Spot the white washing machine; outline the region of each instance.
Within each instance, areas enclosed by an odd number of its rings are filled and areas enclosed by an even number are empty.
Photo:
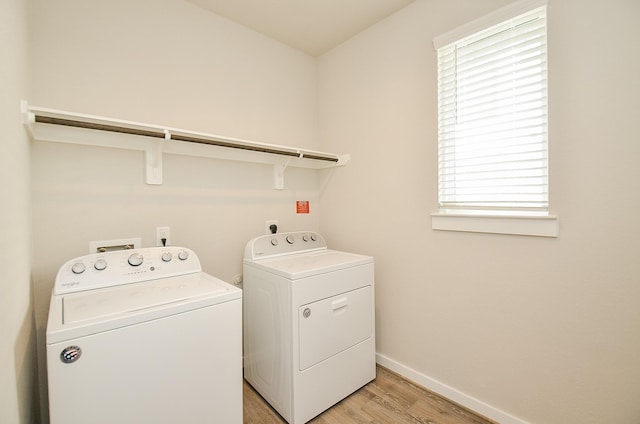
[[[248,242],[244,253],[243,278],[245,379],[291,424],[305,423],[375,378],[376,373],[374,315],[374,261],[372,257],[331,250],[319,234],[311,232],[294,232],[261,236]]]
[[[243,419],[242,402],[242,293],[240,289],[203,272],[196,254],[187,248],[167,247],[116,251],[79,257],[64,264],[58,272],[51,300],[46,336],[50,416],[50,424],[174,424],[180,422],[198,423],[241,424]]]

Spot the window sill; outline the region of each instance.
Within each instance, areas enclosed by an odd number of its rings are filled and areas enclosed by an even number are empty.
[[[558,237],[559,233],[558,217],[554,215],[534,216],[513,216],[453,213],[445,213],[439,212],[431,214],[433,230],[489,233],[498,234],[523,235],[545,237]]]

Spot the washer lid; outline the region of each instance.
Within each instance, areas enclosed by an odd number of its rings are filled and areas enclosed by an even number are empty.
[[[274,258],[268,258],[260,260],[252,261],[245,260],[245,264],[249,264],[290,279],[297,279],[319,274],[329,272],[373,262],[373,257],[327,249],[313,252],[282,256]]]
[[[242,293],[240,289],[205,273],[196,273],[82,292],[52,296],[47,332],[47,343],[78,337],[167,316],[240,298]]]

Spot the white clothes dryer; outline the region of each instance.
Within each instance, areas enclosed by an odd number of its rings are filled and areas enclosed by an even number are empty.
[[[165,247],[115,251],[79,257],[65,263],[59,270],[52,295],[46,334],[50,420],[51,424],[139,424],[143,423],[174,424],[178,422],[236,424],[242,424],[242,290],[201,271],[199,259],[194,252],[185,248]]]
[[[260,236],[248,242],[245,249],[243,271],[243,315],[244,329],[245,379],[291,424],[305,423],[375,378],[374,261],[372,257],[328,249],[324,239],[315,232],[294,232]]]

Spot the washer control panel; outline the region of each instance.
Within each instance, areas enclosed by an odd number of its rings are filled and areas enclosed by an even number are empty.
[[[262,236],[253,239],[248,242],[245,251],[244,259],[253,260],[269,257],[326,249],[327,246],[322,236],[314,232],[306,231],[281,233]]]
[[[67,262],[59,269],[54,286],[54,295],[89,290],[187,274],[201,272],[201,266],[197,255],[190,249],[179,247],[170,246],[168,247],[156,247],[113,251],[88,255],[75,258]]]

